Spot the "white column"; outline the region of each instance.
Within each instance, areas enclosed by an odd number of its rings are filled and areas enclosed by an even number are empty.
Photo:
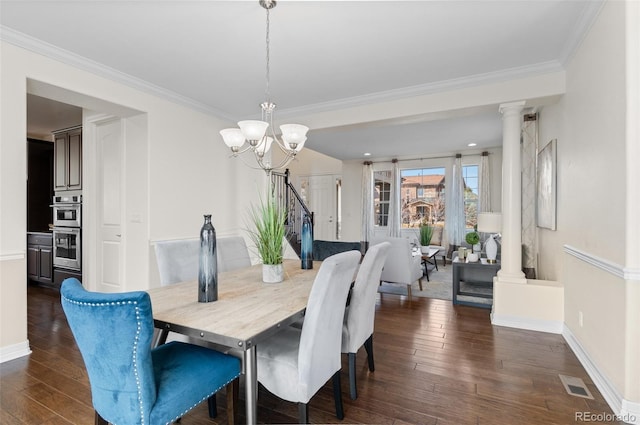
[[[503,120],[503,155],[502,178],[502,232],[501,255],[501,269],[497,275],[498,281],[508,283],[528,283],[522,270],[521,235],[522,222],[521,217],[521,152],[520,148],[521,130],[521,117],[525,102],[521,101],[499,105]]]

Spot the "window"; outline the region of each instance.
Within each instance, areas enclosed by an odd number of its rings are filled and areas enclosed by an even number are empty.
[[[376,171],[374,174],[374,224],[376,227],[381,226],[387,226],[388,222],[391,182],[391,171]]]
[[[479,178],[479,165],[467,165],[462,167],[464,186],[465,221],[467,229],[473,229],[477,224],[477,217]]]
[[[419,227],[422,223],[444,226],[445,214],[445,167],[433,168],[409,169],[401,170],[401,192],[403,195],[401,208],[402,228],[412,228]]]

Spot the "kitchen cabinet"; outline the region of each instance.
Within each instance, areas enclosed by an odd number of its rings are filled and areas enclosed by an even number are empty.
[[[54,133],[54,191],[80,190],[82,187],[82,127],[75,127],[74,128],[62,130]]]
[[[30,280],[46,284],[53,284],[53,239],[51,233],[37,232],[27,233],[27,273]]]

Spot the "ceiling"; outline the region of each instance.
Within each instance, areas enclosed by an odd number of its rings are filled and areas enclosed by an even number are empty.
[[[440,87],[455,90],[457,82],[484,81],[562,70],[600,9],[601,1],[536,0],[400,1],[280,1],[270,13],[270,54],[271,98],[278,106],[274,119],[294,123],[296,118],[382,100],[393,101]],[[150,1],[41,1],[1,0],[0,19],[3,40],[48,52],[126,83],[156,92],[231,121],[256,117],[265,92],[265,10],[255,1]],[[463,150],[473,141],[476,151],[501,145],[501,118],[496,106],[454,115],[417,116],[344,126],[336,125],[310,131],[306,146],[339,159],[357,159],[371,151],[373,158],[393,157],[407,151],[424,156]],[[36,121],[37,112],[29,120]]]

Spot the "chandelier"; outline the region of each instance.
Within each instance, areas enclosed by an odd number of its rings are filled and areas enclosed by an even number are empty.
[[[269,30],[270,24],[269,11],[276,6],[276,0],[260,0],[259,4],[266,10],[266,88],[265,92],[266,100],[260,105],[262,113],[261,120],[244,120],[238,122],[239,128],[231,128],[220,130],[224,143],[232,150],[232,156],[236,157],[249,151],[253,153],[259,168],[248,165],[252,168],[265,170],[269,174],[274,169],[280,169],[286,167],[302,149],[306,140],[307,127],[299,124],[285,124],[280,126],[281,140],[275,135],[272,120],[276,105],[270,101],[270,79]],[[274,166],[265,157],[274,142],[286,156],[278,165]]]

